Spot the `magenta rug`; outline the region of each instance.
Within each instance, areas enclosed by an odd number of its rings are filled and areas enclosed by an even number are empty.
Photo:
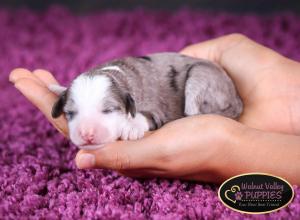
[[[188,44],[233,32],[241,32],[256,40],[269,46],[289,57],[300,60],[300,17],[289,13],[265,16],[247,15],[243,16],[218,13],[206,13],[184,9],[172,13],[137,10],[129,12],[121,11],[98,12],[87,16],[77,16],[62,8],[54,7],[43,13],[24,10],[11,11],[0,10],[0,162],[0,219],[204,219],[300,219],[300,189],[295,186],[296,194],[294,201],[286,208],[271,214],[251,216],[234,212],[224,207],[217,197],[217,186],[200,183],[161,179],[139,180],[120,176],[108,170],[96,170],[84,171],[76,169],[73,160],[77,150],[55,130],[36,109],[23,98],[8,82],[8,74],[14,67],[24,67],[33,70],[37,68],[47,69],[54,73],[61,82],[67,83],[77,74],[106,60],[125,55],[139,55],[160,51],[176,51]]]

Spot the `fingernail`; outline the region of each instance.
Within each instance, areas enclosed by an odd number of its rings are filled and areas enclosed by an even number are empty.
[[[83,169],[87,168],[91,168],[94,167],[96,160],[95,161],[95,156],[92,154],[86,153],[82,153],[84,154],[79,155],[77,162],[77,164],[78,168]]]

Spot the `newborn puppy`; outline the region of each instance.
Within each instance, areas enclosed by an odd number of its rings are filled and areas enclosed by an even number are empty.
[[[52,116],[56,118],[65,113],[68,123],[70,138],[74,144],[80,148],[91,149],[119,139],[126,140],[135,140],[141,138],[146,131],[158,129],[167,122],[186,116],[213,113],[232,118],[238,117],[243,109],[243,105],[233,83],[224,70],[209,61],[193,58],[175,53],[159,53],[141,57],[128,57],[109,62],[79,75],[71,84],[69,88],[62,87],[57,85],[50,85],[49,89],[60,96],[52,108]]]

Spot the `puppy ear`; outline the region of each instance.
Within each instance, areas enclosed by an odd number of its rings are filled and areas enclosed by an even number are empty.
[[[63,91],[64,93],[67,89],[67,87],[62,86],[55,84],[50,84],[49,86],[48,84],[48,89],[57,95],[59,95],[59,96],[63,94]]]
[[[135,117],[136,113],[136,109],[135,102],[132,97],[128,92],[125,96],[125,105],[126,113],[130,113],[133,118]]]
[[[58,99],[54,104],[52,108],[52,110],[51,114],[53,118],[57,118],[61,115],[63,114],[63,109],[67,99],[67,94],[66,96],[67,92],[65,91],[63,92],[62,92]]]

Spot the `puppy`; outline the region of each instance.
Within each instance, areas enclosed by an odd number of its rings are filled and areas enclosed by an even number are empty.
[[[158,129],[167,122],[186,116],[205,114],[218,114],[232,118],[237,118],[243,110],[243,105],[232,81],[222,68],[208,61],[174,53],[158,53],[147,56],[139,57],[129,57],[111,61],[79,75],[71,84],[69,88],[56,85],[49,85],[49,89],[58,95],[59,97],[52,110],[52,115],[55,119],[64,113],[68,122],[69,132],[71,141],[80,148],[92,149],[114,141],[118,139],[127,140],[135,140],[143,137],[146,131]]]

